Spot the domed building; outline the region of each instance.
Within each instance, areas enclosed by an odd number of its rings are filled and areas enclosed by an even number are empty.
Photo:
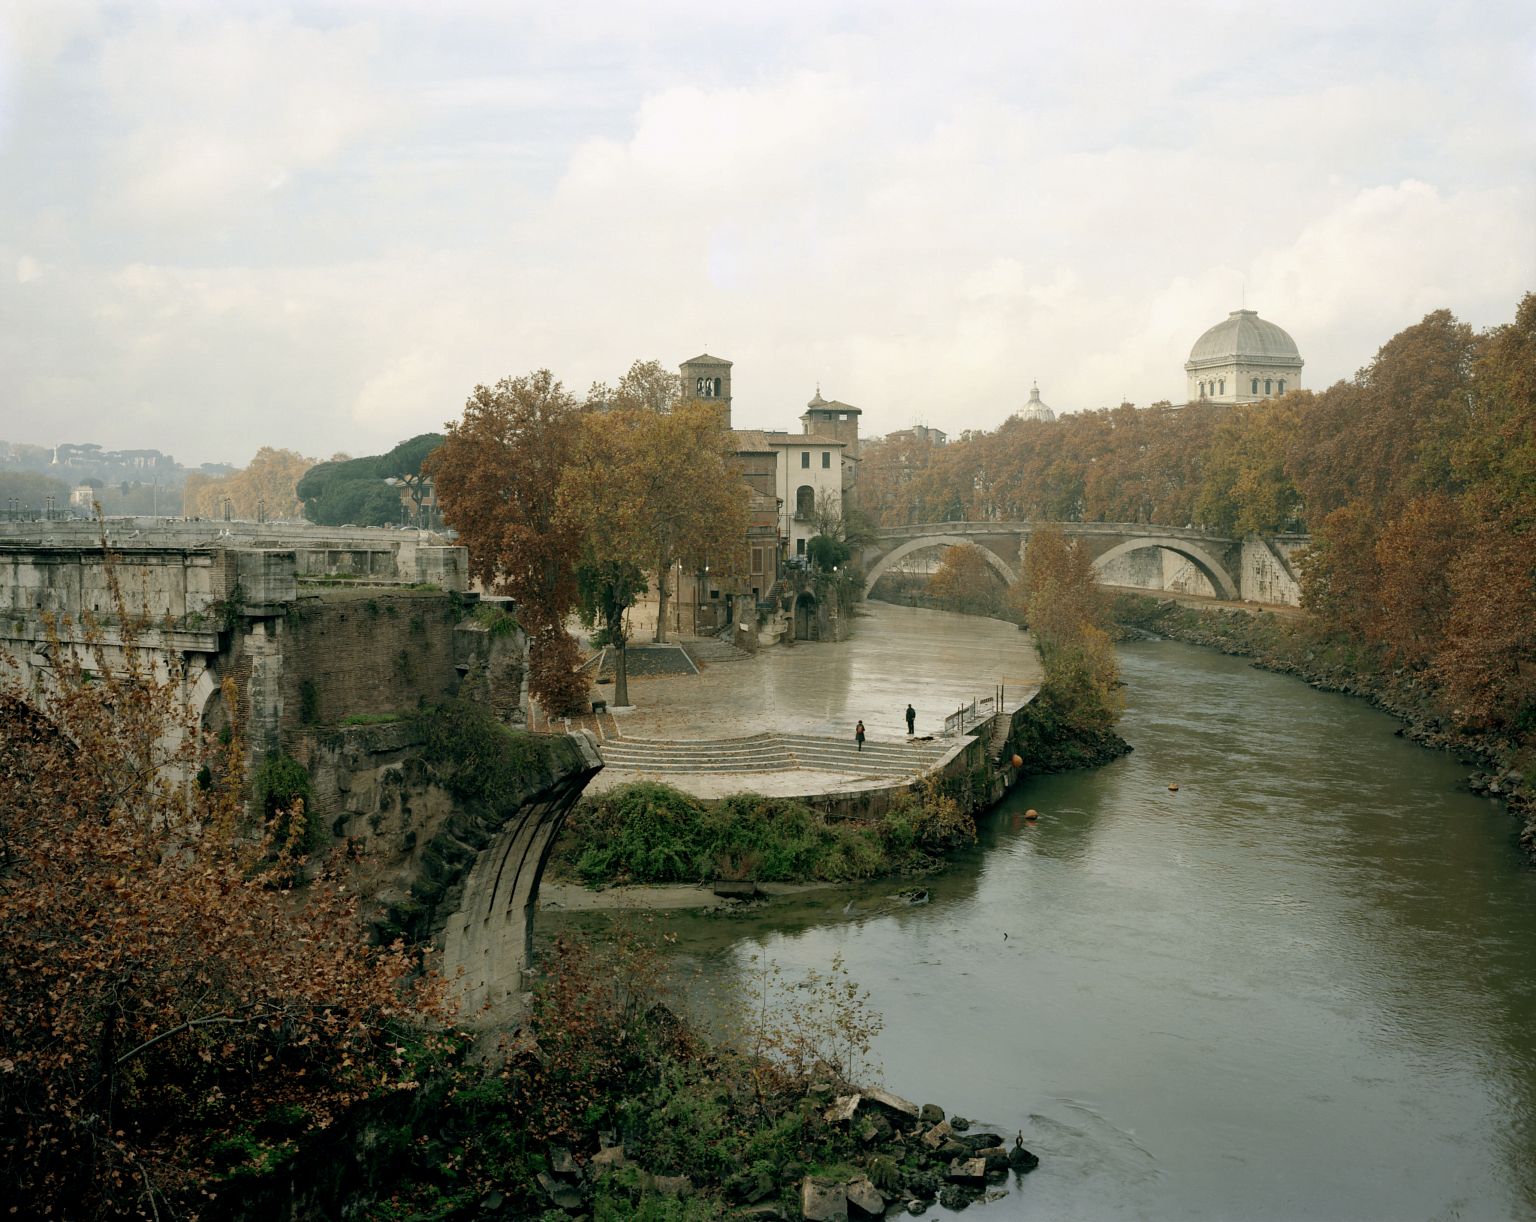
[[[1185,365],[1188,378],[1188,401],[1205,400],[1226,403],[1244,403],[1272,397],[1300,388],[1303,361],[1291,336],[1281,327],[1260,318],[1255,310],[1234,310],[1227,319],[1207,330],[1196,342]]]
[[[1034,420],[1046,422],[1053,422],[1056,418],[1055,412],[1041,400],[1038,385],[1032,384],[1029,400],[1016,414],[1021,420]]]

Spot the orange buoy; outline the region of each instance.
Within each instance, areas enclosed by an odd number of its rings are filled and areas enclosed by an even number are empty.
[[[1019,768],[1022,764],[1022,759],[1019,755],[1015,754],[1011,758],[1011,763],[1014,768]]]
[[[1180,787],[1178,783],[1171,783],[1167,786],[1170,792],[1178,792]]]
[[[1033,821],[1039,819],[1039,812],[1032,808],[1026,811],[1024,817],[1026,820]]]

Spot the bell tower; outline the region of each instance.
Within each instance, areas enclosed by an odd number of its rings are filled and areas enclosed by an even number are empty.
[[[680,367],[682,399],[687,400],[700,400],[721,401],[724,411],[723,426],[728,429],[732,427],[731,416],[731,374],[732,362],[705,353],[685,362]]]

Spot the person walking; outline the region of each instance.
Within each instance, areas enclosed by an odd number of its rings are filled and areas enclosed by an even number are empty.
[[[864,724],[861,719],[856,723],[855,735],[858,751],[862,752],[862,747],[866,737]]]
[[[916,716],[914,707],[909,703],[905,711],[905,715],[908,735],[912,737],[915,733],[915,720]]]

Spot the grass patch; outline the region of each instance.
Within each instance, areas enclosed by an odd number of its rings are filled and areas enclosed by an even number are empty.
[[[568,818],[551,861],[551,869],[588,884],[694,882],[724,879],[764,882],[847,881],[932,868],[947,850],[975,841],[974,823],[936,783],[904,804],[875,819],[834,821],[797,799],[741,794],[707,805],[670,786],[647,782],[618,787],[601,795],[583,799]]]

